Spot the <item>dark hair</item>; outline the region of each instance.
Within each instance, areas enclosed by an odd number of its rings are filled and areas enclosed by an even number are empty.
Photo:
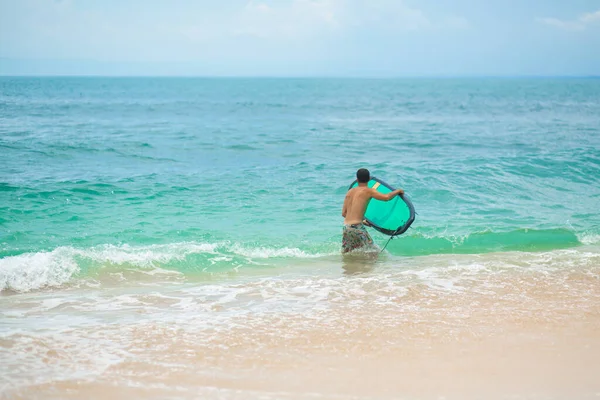
[[[358,170],[356,175],[359,183],[367,183],[370,179],[370,172],[366,169],[362,168]]]

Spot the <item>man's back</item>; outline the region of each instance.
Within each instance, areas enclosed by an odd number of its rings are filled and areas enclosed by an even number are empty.
[[[349,225],[362,223],[364,219],[364,214],[368,205],[368,204],[372,197],[372,189],[367,187],[359,186],[348,191],[346,196],[345,207],[345,217],[344,224]]]

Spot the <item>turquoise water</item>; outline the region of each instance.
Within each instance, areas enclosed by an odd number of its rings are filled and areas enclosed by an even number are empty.
[[[385,80],[290,79],[4,78],[0,78],[0,360],[0,397],[59,399],[72,398],[282,399],[331,398],[471,398],[590,398],[599,391],[597,375],[600,321],[600,79],[429,79]],[[368,167],[376,177],[404,189],[417,210],[416,220],[404,234],[392,241],[378,258],[341,256],[342,201],[358,167]],[[377,244],[384,247],[387,237],[371,230]]]
[[[409,231],[389,244],[383,257],[472,254],[513,251],[539,252],[599,243],[600,237],[600,79],[409,79],[387,80],[317,79],[88,78],[0,78],[0,83],[0,288],[20,290],[64,283],[75,277],[122,265],[153,266],[186,273],[259,269],[275,265],[292,265],[296,259],[331,258],[339,255],[342,199],[358,168],[368,167],[373,175],[405,190],[418,214]],[[378,245],[384,245],[388,237],[371,232]],[[25,275],[40,275],[34,282]]]

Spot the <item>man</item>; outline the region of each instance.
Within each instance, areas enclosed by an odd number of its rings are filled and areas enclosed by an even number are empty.
[[[342,246],[342,253],[346,253],[361,248],[367,248],[373,246],[373,241],[365,228],[364,214],[371,199],[385,201],[389,201],[397,195],[405,193],[401,188],[387,194],[383,194],[367,186],[370,179],[370,172],[366,169],[362,168],[357,171],[357,175],[358,186],[348,191],[343,205],[342,214],[344,218],[344,222]]]

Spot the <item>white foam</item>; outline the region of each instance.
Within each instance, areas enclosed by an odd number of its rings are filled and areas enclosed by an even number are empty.
[[[579,242],[585,245],[587,245],[600,244],[600,234],[586,233],[582,234],[577,235]]]
[[[154,254],[146,250],[131,253],[125,248],[118,248],[114,246],[105,246],[100,248],[85,250],[76,249],[71,247],[61,247],[49,252],[28,253],[0,259],[0,290],[10,289],[15,291],[24,292],[50,286],[59,286],[68,282],[80,269],[75,258],[78,256],[102,261],[119,263],[126,262],[138,263],[145,266],[155,260],[167,259],[162,253]]]
[[[216,256],[210,260],[215,261],[232,261],[231,257],[227,256],[228,252],[240,256],[257,259],[286,257],[293,258],[320,258],[324,254],[311,254],[296,248],[247,247],[239,244],[230,244],[226,242],[216,243],[203,243],[186,242],[161,245],[155,245],[134,247],[127,245],[118,246],[106,245],[84,250],[77,251],[77,255],[101,262],[110,262],[116,264],[131,264],[139,266],[153,266],[155,262],[164,263],[175,260],[183,260],[190,254],[211,254]]]
[[[88,259],[103,264],[129,264],[144,268],[151,268],[149,275],[162,274],[177,274],[177,272],[157,268],[156,263],[167,263],[173,260],[182,260],[190,254],[196,253],[215,254],[216,244],[178,243],[176,244],[133,247],[128,245],[119,246],[105,245],[87,249],[78,249],[71,247],[61,247],[49,252],[28,253],[0,259],[0,290],[12,290],[20,292],[25,292],[46,287],[54,287],[63,285],[71,280],[74,275],[80,271],[77,258]]]
[[[229,247],[230,252],[246,257],[262,259],[267,258],[316,258],[323,257],[325,254],[311,254],[303,251],[297,248],[270,248],[266,247],[248,248],[236,244]]]
[[[229,242],[209,243],[184,242],[160,245],[139,246],[121,245],[103,245],[85,249],[69,247],[61,247],[49,252],[30,253],[7,257],[0,259],[0,290],[11,290],[22,292],[48,287],[58,287],[70,282],[80,271],[80,265],[92,264],[92,268],[102,268],[108,265],[124,266],[157,278],[168,275],[182,275],[168,266],[169,262],[176,261],[181,262],[193,254],[205,255],[201,260],[190,260],[201,264],[193,267],[206,268],[217,263],[226,263],[235,269],[242,265],[265,263],[259,260],[278,258],[315,259],[328,255],[319,253],[310,253],[297,248],[252,247]],[[474,276],[499,270],[527,268],[532,269],[554,268],[559,265],[565,267],[572,264],[596,262],[598,255],[597,251],[587,252],[582,249],[568,249],[541,253],[526,253],[520,252],[492,253],[485,255],[442,255],[423,257],[403,258],[403,269],[415,267],[419,270],[429,267],[434,267],[433,273],[438,276],[428,278],[443,279],[455,278],[457,273],[464,279],[469,275]],[[433,284],[452,289],[452,282],[440,281]],[[587,237],[590,244],[600,240],[599,235]],[[122,269],[111,270],[112,276],[118,276]],[[122,280],[128,279],[128,274],[122,274]],[[86,284],[95,284],[90,280],[85,280]]]
[[[110,245],[106,245],[84,250],[77,250],[76,254],[80,256],[92,259],[99,262],[107,262],[115,264],[132,264],[138,266],[147,267],[154,266],[154,263],[166,263],[173,260],[183,260],[189,255],[203,253],[214,254],[219,244],[197,243],[173,243],[175,244],[143,246],[135,247],[127,245],[118,246]]]
[[[163,269],[161,268],[156,267],[148,271],[145,271],[144,273],[151,276],[160,275],[178,275],[176,276],[182,275],[182,273],[177,271]]]
[[[115,245],[103,245],[85,249],[81,249],[65,246],[49,252],[28,253],[0,259],[0,290],[7,289],[22,292],[48,287],[60,286],[70,281],[74,275],[81,271],[77,261],[89,260],[102,265],[110,264],[117,265],[129,265],[149,270],[145,272],[149,275],[180,274],[179,272],[161,268],[161,266],[173,261],[183,261],[192,254],[204,254],[213,256],[206,261],[212,265],[221,262],[234,262],[233,256],[245,257],[247,263],[254,263],[253,259],[284,258],[315,258],[323,256],[322,254],[311,254],[296,248],[245,247],[239,244],[231,244],[226,242],[216,243],[206,243],[184,242],[170,244],[145,246]]]
[[[73,248],[62,247],[50,252],[29,253],[16,256],[7,257],[0,259],[0,290],[6,289],[23,292],[48,286],[59,286],[64,284],[69,281],[74,274],[79,271],[79,267],[73,258]]]

